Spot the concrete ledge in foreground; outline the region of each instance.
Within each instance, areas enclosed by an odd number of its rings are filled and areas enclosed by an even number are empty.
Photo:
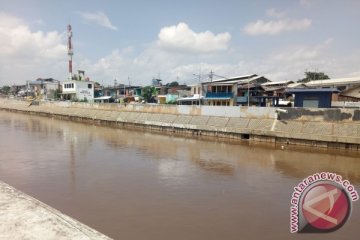
[[[83,224],[78,221],[67,216],[45,204],[23,193],[0,181],[0,239],[32,239],[74,239],[78,240],[99,239],[103,240],[110,238]]]

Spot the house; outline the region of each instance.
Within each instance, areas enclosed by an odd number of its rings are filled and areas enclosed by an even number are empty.
[[[176,87],[172,87],[167,90],[168,93],[165,95],[157,95],[158,103],[161,104],[175,104],[177,103],[177,99],[181,98],[185,98],[190,96],[190,91],[189,91],[187,86],[183,85]]]
[[[345,90],[340,93],[337,100],[340,101],[356,102],[360,102],[360,85],[358,86],[351,87]]]
[[[338,89],[334,88],[311,88],[313,89],[305,88],[296,88],[292,89],[287,89],[286,92],[294,95],[294,107],[316,108],[331,108],[332,96],[333,93],[338,93],[339,91]]]
[[[194,94],[193,96],[187,97],[178,98],[177,101],[178,105],[201,105],[204,103],[202,103],[204,98],[205,97],[198,94]]]
[[[185,94],[179,95],[179,97],[177,100],[177,104],[180,105],[202,105],[202,99],[205,97],[201,94],[203,93],[203,89],[201,84],[193,84],[195,85],[190,85],[190,91],[188,95],[186,97]]]
[[[319,80],[315,80],[305,83],[306,86],[313,88],[317,87],[326,88],[336,88],[340,90],[341,91],[348,89],[355,86],[360,86],[360,77],[352,77],[350,78],[343,78],[331,79]]]
[[[294,82],[290,80],[286,80],[284,81],[280,81],[268,82],[261,84],[261,86],[263,89],[265,93],[267,93],[268,96],[275,96],[284,97],[284,94],[285,90],[289,85],[294,83]]]
[[[131,96],[141,95],[141,88],[138,86],[132,86],[123,84],[119,84],[115,86],[113,86],[103,87],[102,92],[103,90],[103,96],[110,96],[114,99],[123,98]]]
[[[287,85],[287,88],[307,88],[307,87],[304,83],[294,82],[295,83],[291,83]]]
[[[190,95],[192,95],[192,96],[197,94],[198,95],[203,96],[203,89],[201,84],[192,84],[194,85],[189,85],[190,89]]]
[[[203,101],[205,105],[213,105],[228,106],[245,105],[249,104],[252,100],[251,96],[257,94],[256,90],[258,89],[260,84],[271,81],[263,76],[259,76],[255,74],[251,74],[253,75],[248,75],[229,78],[224,79],[220,79],[202,83],[202,89],[204,92],[204,96]]]
[[[109,86],[105,88],[104,89],[104,96],[110,96],[114,99],[116,99],[120,97],[125,97],[126,93],[126,85],[124,84],[118,84],[113,86]]]
[[[52,78],[39,78],[34,81],[27,81],[26,94],[34,97],[37,99],[41,99],[45,100],[52,99],[56,99],[60,96],[58,96],[60,87],[60,81],[56,80]]]
[[[260,84],[259,83],[249,84],[250,86],[243,85],[238,88],[244,89],[249,88],[252,96],[248,99],[242,100],[242,102],[249,101],[248,105],[254,105],[262,107],[270,107],[289,106],[292,104],[288,101],[284,100],[286,97],[285,91],[289,85],[295,82],[288,80],[283,81],[277,81],[271,82],[271,81]]]
[[[25,85],[12,85],[9,90],[7,94],[12,93],[10,94],[21,96],[25,96],[27,91],[27,86]]]

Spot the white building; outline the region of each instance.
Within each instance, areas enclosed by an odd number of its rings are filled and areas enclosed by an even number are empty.
[[[62,84],[62,99],[65,100],[69,100],[88,101],[93,101],[94,97],[94,82],[89,81],[69,80],[68,81],[64,81]]]

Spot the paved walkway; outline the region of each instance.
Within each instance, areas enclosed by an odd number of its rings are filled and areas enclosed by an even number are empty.
[[[104,240],[109,238],[93,229],[67,216],[45,204],[23,193],[0,181],[0,239],[24,240],[25,239],[74,239],[78,240],[99,239]]]

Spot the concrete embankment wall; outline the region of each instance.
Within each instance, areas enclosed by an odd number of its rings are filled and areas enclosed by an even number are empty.
[[[62,118],[78,121],[109,125],[117,127],[142,128],[153,130],[204,136],[210,136],[241,139],[248,139],[252,141],[261,141],[282,144],[292,144],[321,147],[348,149],[360,151],[360,110],[348,109],[319,109],[289,108],[287,113],[277,114],[274,108],[205,106],[183,106],[161,105],[132,105],[81,103],[57,102],[41,102],[37,105],[31,105],[27,102],[2,99],[0,103],[0,108],[10,110]]]
[[[30,239],[34,240],[39,239],[54,239],[95,240],[106,240],[111,239],[106,236],[68,216],[33,198],[0,181],[0,239],[18,240],[23,239]]]

